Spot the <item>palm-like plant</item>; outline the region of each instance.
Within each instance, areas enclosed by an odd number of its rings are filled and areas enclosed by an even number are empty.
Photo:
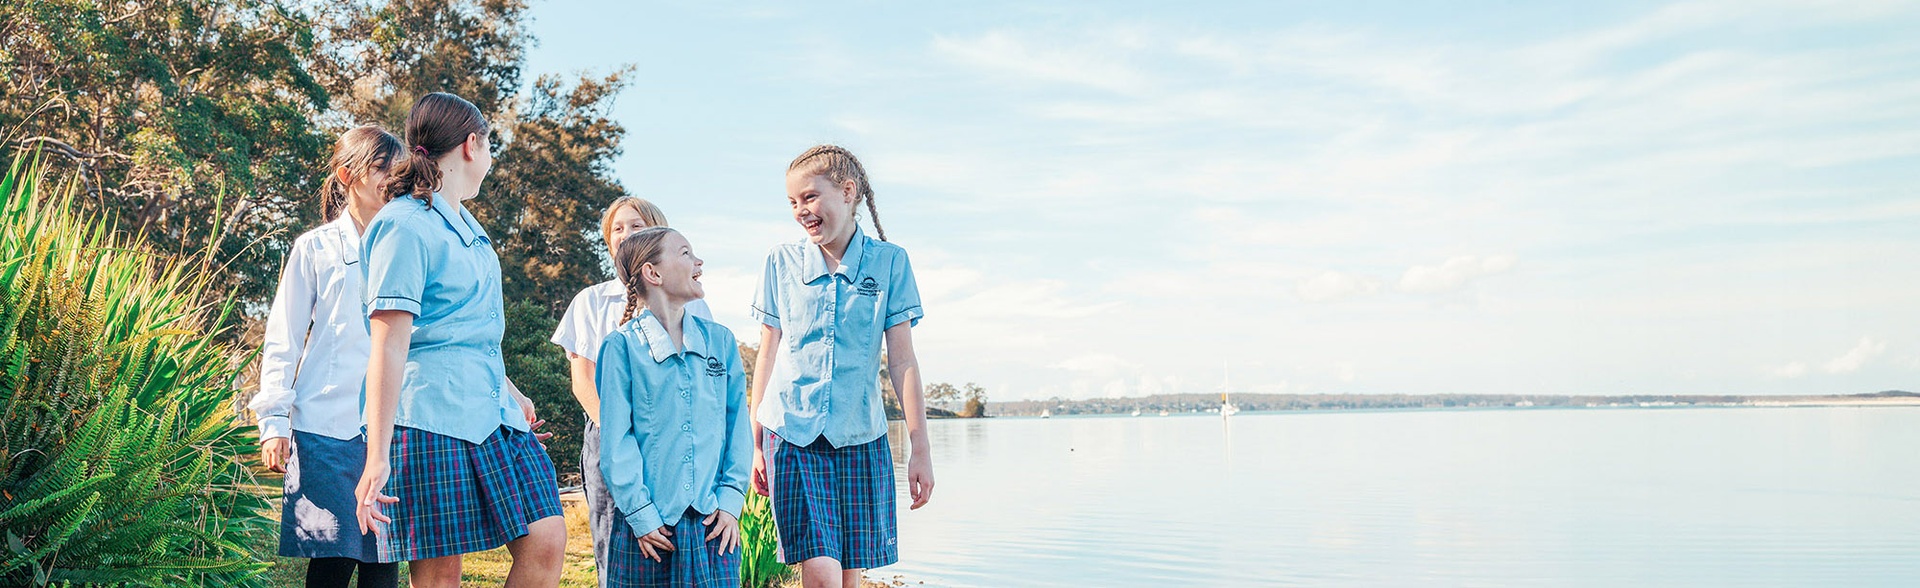
[[[143,246],[140,237],[112,233],[113,223],[74,215],[72,181],[48,197],[40,167],[16,159],[0,183],[0,372],[0,580],[0,585],[67,583],[160,586],[249,585],[264,564],[254,561],[250,547],[269,531],[265,500],[250,488],[254,433],[238,424],[232,409],[237,364],[209,327],[234,306],[208,302],[207,292],[218,269],[207,255],[165,255]]]

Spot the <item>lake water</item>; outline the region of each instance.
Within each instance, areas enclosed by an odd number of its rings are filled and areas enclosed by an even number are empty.
[[[1033,418],[934,421],[929,425],[938,485],[931,505],[907,512],[902,429],[892,431],[899,474],[901,563],[869,573],[937,586],[1620,585],[1920,586],[1920,407],[1847,408],[1518,409],[1433,411],[1244,413],[1227,421],[1217,416]]]

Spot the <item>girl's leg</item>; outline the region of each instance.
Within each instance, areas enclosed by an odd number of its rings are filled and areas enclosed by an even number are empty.
[[[842,584],[843,588],[858,588],[861,586],[863,570],[855,569],[843,570],[843,579]]]
[[[358,588],[398,588],[398,563],[380,563],[358,562],[359,575]]]
[[[855,583],[850,585],[846,584],[847,572],[840,567],[840,561],[834,558],[822,556],[808,559],[800,563],[803,588],[858,588],[857,579]]]
[[[410,573],[410,587],[415,588],[459,588],[461,572],[461,556],[453,555],[429,559],[411,561],[408,565]]]
[[[306,588],[348,588],[358,561],[348,558],[337,558],[317,558],[309,560],[309,564],[306,577]]]
[[[561,516],[548,516],[528,525],[528,534],[507,543],[507,547],[512,556],[512,564],[506,582],[507,588],[549,588],[557,586],[561,575],[566,544],[565,518]]]

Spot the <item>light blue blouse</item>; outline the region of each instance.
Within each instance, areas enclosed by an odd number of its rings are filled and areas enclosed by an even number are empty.
[[[659,319],[649,309],[615,330],[602,343],[596,363],[596,385],[601,397],[601,470],[616,507],[637,535],[677,522],[688,507],[704,515],[721,509],[736,517],[740,516],[752,464],[753,442],[747,404],[747,387],[735,336],[720,324],[684,312],[681,326],[684,349],[677,349]]]
[[[368,224],[362,246],[366,315],[383,310],[399,310],[415,315],[394,424],[445,435],[479,444],[502,425],[526,432],[530,427],[512,394],[505,389],[506,376],[500,350],[504,324],[499,261],[482,227],[462,205],[435,193],[431,207],[412,197],[396,197],[385,205]]]
[[[878,379],[880,355],[886,329],[905,322],[915,326],[924,313],[914,276],[905,250],[895,244],[868,238],[857,228],[838,267],[828,268],[821,248],[806,241],[776,246],[769,254],[752,313],[762,323],[782,331],[782,344],[755,419],[790,444],[806,445],[823,436],[836,448],[866,443],[884,436],[887,430]]]

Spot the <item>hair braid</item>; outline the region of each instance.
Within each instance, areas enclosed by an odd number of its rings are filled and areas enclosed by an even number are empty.
[[[629,277],[625,283],[626,291],[626,301],[623,314],[620,322],[624,324],[630,321],[645,306],[644,295],[644,287],[637,275]]]

